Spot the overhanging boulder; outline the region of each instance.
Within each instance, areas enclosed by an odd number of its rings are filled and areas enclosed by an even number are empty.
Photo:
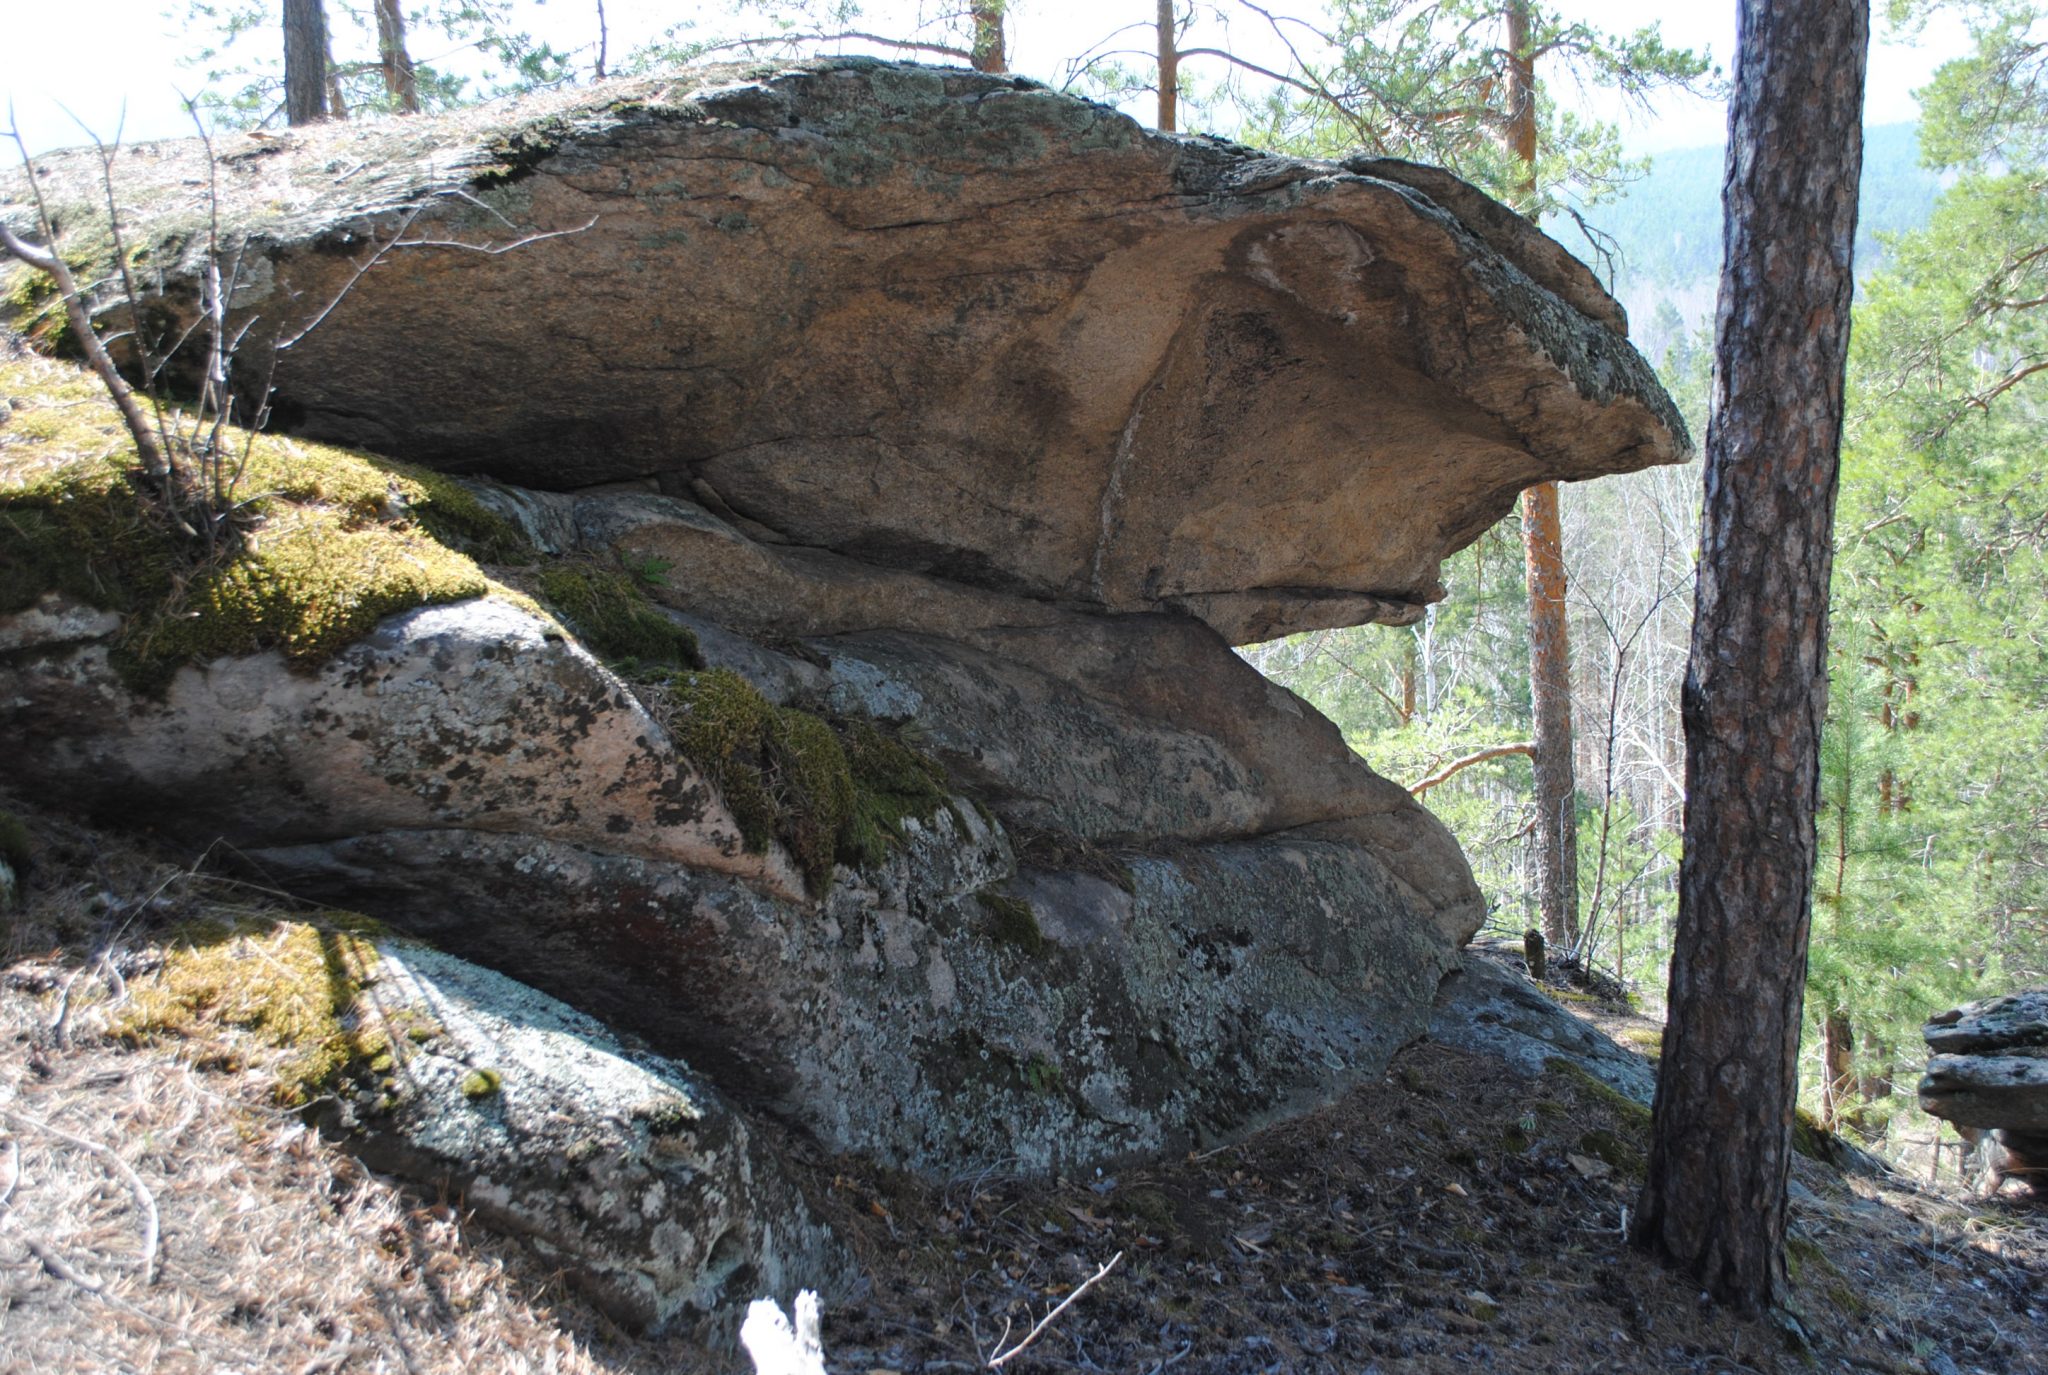
[[[242,249],[234,301],[253,359],[347,293],[312,332],[275,356],[275,416],[288,428],[448,469],[558,490],[635,479],[747,520],[751,532],[1015,594],[1111,611],[1185,610],[1240,643],[1316,626],[1412,620],[1438,594],[1439,563],[1505,513],[1524,486],[1678,461],[1689,449],[1681,422],[1592,274],[1526,223],[1448,174],[1384,160],[1341,164],[1278,158],[1208,139],[1152,134],[1117,112],[1010,77],[845,59],[776,70],[708,69],[420,119],[303,130],[228,147],[216,168],[222,232]],[[206,239],[205,151],[190,141],[127,150],[116,184],[155,317],[189,320]],[[101,213],[97,157],[48,158],[43,189],[74,229]],[[0,210],[20,218],[20,191],[7,189]]]

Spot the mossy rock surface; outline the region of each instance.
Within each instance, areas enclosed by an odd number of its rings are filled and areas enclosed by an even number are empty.
[[[703,662],[694,633],[665,616],[651,601],[643,587],[624,571],[587,561],[565,561],[542,568],[537,579],[541,596],[591,650],[627,674],[702,668]]]
[[[335,447],[228,431],[221,447],[224,470],[238,474],[223,496],[241,510],[235,533],[211,547],[177,526],[138,482],[135,452],[112,404],[89,374],[45,359],[0,361],[0,393],[11,397],[17,411],[0,433],[0,615],[22,610],[52,591],[125,616],[113,663],[132,688],[160,691],[180,665],[275,648],[302,665],[323,661],[395,612],[486,595],[495,587],[459,545],[502,558],[516,541],[516,531],[447,477]]]
[[[135,1045],[177,1040],[191,1044],[201,1061],[221,1062],[223,1029],[234,1029],[281,1053],[275,1065],[277,1101],[286,1106],[301,1107],[334,1089],[389,1051],[388,1027],[360,1015],[356,1000],[377,971],[376,925],[340,914],[329,921],[305,922],[227,913],[189,923],[173,934],[158,972],[131,985],[132,998],[110,1026],[114,1035]]]
[[[676,674],[642,692],[680,751],[718,786],[749,850],[764,851],[772,838],[786,845],[813,893],[824,892],[836,862],[859,868],[879,864],[902,837],[905,820],[929,816],[951,805],[940,766],[866,721],[839,722],[796,707],[775,705],[736,671],[722,668]]]
[[[32,850],[30,833],[25,823],[12,812],[0,811],[0,861],[13,871],[17,881],[25,880],[31,867]]]

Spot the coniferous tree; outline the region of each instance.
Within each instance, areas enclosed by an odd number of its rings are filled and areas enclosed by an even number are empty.
[[[1820,733],[1826,705],[1827,601],[1849,325],[1868,13],[1864,0],[1742,0],[1730,127],[1724,265],[1717,318],[1717,401],[1706,438],[1702,558],[1684,699],[1687,798],[1678,923],[1647,1180],[1631,1237],[1690,1273],[1713,1297],[1756,1311],[1784,1298],[1786,1199],[1815,865]]]

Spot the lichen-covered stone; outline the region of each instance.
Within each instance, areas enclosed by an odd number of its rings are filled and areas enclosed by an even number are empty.
[[[711,1327],[729,1339],[747,1300],[759,1293],[813,1288],[833,1297],[848,1292],[854,1268],[754,1130],[686,1065],[628,1048],[599,1021],[503,976],[410,941],[379,939],[377,967],[357,997],[356,1017],[367,1025],[430,1025],[432,1034],[392,1038],[389,1064],[359,1081],[323,1113],[371,1163],[423,1182],[453,1184],[471,1209],[525,1234],[631,1328]]]
[[[1085,872],[1017,868],[1002,836],[965,808],[906,825],[907,843],[878,869],[842,876],[817,908],[799,907],[709,872],[477,831],[403,831],[259,852],[265,871],[307,893],[378,892],[382,910],[449,949],[476,953],[542,988],[561,989],[707,1073],[738,1098],[805,1126],[828,1145],[938,1174],[984,1166],[1035,1173],[1226,1142],[1377,1075],[1393,1051],[1425,1030],[1430,996],[1456,953],[1439,930],[1416,919],[1398,881],[1356,844],[1282,837],[1187,848],[1172,857],[1130,858],[1127,888]],[[517,912],[518,940],[507,940],[507,914]],[[1020,906],[1036,938],[1021,939]]]
[[[776,891],[801,894],[803,881],[784,850],[749,850],[723,800],[668,740],[629,689],[550,622],[514,604],[482,599],[406,612],[310,670],[293,668],[279,651],[224,659],[177,671],[160,701],[137,695],[122,678],[106,640],[79,640],[16,656],[6,669],[0,733],[19,742],[10,765],[49,797],[111,816],[144,813],[164,832],[245,847],[398,828],[455,824],[505,832],[528,833],[742,875]]]
[[[1440,987],[1429,1024],[1429,1038],[1439,1043],[1498,1057],[1529,1078],[1539,1078],[1556,1059],[1567,1060],[1612,1089],[1645,1106],[1653,1101],[1656,1073],[1643,1056],[1624,1048],[1598,1029],[1570,1013],[1505,962],[1497,950],[1475,943]]]

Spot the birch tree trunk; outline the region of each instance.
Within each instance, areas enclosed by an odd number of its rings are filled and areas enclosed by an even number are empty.
[[[1725,254],[1717,314],[1716,402],[1705,445],[1705,499],[1696,616],[1681,706],[1689,758],[1679,914],[1647,1179],[1632,1240],[1676,1264],[1716,1298],[1753,1312],[1783,1302],[1787,1179],[1817,843],[1818,743],[1826,702],[1826,624],[1861,146],[1860,122],[1868,31],[1868,0],[1741,0],[1725,196]]]

